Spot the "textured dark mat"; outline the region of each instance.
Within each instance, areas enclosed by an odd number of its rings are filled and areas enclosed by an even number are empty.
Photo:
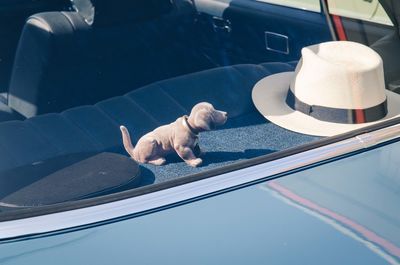
[[[4,172],[0,172],[0,185],[2,188],[0,192],[0,207],[27,207],[47,205],[103,195],[119,191],[121,187],[128,188],[134,188],[138,186],[140,182],[140,173],[138,164],[132,160],[119,154],[103,152],[98,154],[82,153],[84,154],[73,154],[54,158]]]
[[[221,128],[215,131],[201,133],[199,137],[200,146],[206,153],[203,158],[203,165],[198,168],[193,168],[187,165],[176,155],[169,156],[167,160],[169,164],[162,166],[155,166],[146,164],[140,166],[149,170],[147,171],[142,171],[142,179],[155,179],[155,183],[166,181],[177,177],[191,174],[233,163],[237,161],[248,159],[307,143],[320,138],[309,136],[289,131],[269,122],[257,112],[252,113],[231,119]]]

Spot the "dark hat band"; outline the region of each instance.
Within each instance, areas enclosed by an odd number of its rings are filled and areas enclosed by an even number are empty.
[[[357,124],[371,122],[379,120],[383,118],[387,115],[387,98],[381,103],[375,106],[369,108],[363,109],[348,109],[334,108],[316,105],[309,105],[303,102],[297,98],[289,87],[286,99],[286,104],[294,110],[301,112],[318,120],[336,123],[351,124]]]

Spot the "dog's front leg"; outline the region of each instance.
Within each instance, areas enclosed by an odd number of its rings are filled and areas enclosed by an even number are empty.
[[[196,157],[193,152],[191,148],[184,146],[180,146],[180,145],[174,147],[178,155],[189,165],[195,167],[201,165],[202,161],[202,159]]]
[[[202,150],[198,144],[197,145],[196,144],[192,150],[194,154],[196,157],[200,157],[204,156],[206,152]]]

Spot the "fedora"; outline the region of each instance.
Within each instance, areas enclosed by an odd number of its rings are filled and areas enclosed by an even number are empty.
[[[294,72],[285,72],[271,75],[260,80],[254,87],[252,91],[252,100],[258,111],[268,120],[286,129],[300,133],[319,136],[332,136],[370,125],[399,116],[400,112],[400,96],[390,91],[385,89],[382,59],[377,53],[367,46],[358,43],[347,41],[330,41],[303,48],[301,52],[302,56]]]

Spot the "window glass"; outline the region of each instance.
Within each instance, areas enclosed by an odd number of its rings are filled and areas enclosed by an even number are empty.
[[[270,3],[275,4],[292,7],[311,11],[320,12],[320,5],[319,0],[258,0],[256,1]]]
[[[321,131],[331,126],[304,125],[303,121],[314,119],[309,113],[336,128],[335,124],[353,122],[357,125],[343,128],[356,129],[359,123],[366,125],[370,118],[352,111],[359,108],[358,102],[342,106],[342,101],[351,101],[350,92],[339,93],[342,97],[333,104],[317,92],[324,88],[336,87],[323,84],[303,93],[308,96],[303,103],[289,89],[293,76],[303,48],[333,40],[325,17],[320,12],[320,0],[167,0],[119,1],[68,0],[7,0],[7,5],[0,1],[0,55],[0,221],[3,213],[92,199],[128,191],[152,192],[165,185],[155,185],[147,190],[142,188],[156,184],[177,185],[199,178],[244,167],[252,163],[241,162],[302,146],[343,131]],[[398,50],[390,50],[398,44],[385,42],[374,46],[385,62],[385,80],[393,90],[398,90],[400,67],[395,60]],[[365,3],[361,0],[351,2],[331,0],[329,4],[343,10],[365,10],[364,18],[382,20],[385,15],[375,0]],[[372,105],[376,117],[382,118],[386,116],[384,93],[377,92],[377,96],[363,106],[369,113]],[[383,77],[372,76],[366,83],[372,87],[385,89],[382,83],[374,86],[372,81],[383,82]],[[302,118],[285,121],[285,116],[297,112]],[[281,88],[269,84],[278,77],[283,83]],[[336,53],[327,48],[327,54],[352,55],[341,50]],[[376,40],[386,36],[378,29]],[[354,31],[359,35],[365,34],[358,26]],[[310,103],[323,107],[319,112]],[[313,68],[308,74],[312,77],[316,74]],[[336,106],[340,112],[329,112]],[[318,70],[318,63],[309,63]],[[308,52],[317,51],[314,46]],[[320,103],[313,98],[324,99]],[[303,87],[311,87],[308,82]]]
[[[320,12],[321,10],[321,8],[318,0],[258,0],[256,1],[262,2],[280,5],[287,6],[311,11]]]
[[[393,25],[390,19],[386,13],[381,5],[380,5],[378,0],[345,0],[347,1],[339,0],[328,0],[329,8],[331,14],[357,19],[383,24],[389,25]]]

